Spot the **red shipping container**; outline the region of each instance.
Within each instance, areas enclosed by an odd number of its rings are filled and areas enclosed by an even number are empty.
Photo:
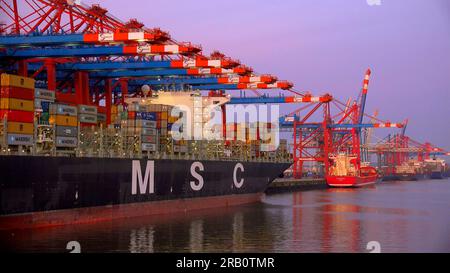
[[[33,123],[34,121],[34,112],[21,111],[15,110],[0,110],[0,117],[2,121],[6,116],[7,121],[25,123]]]
[[[29,89],[16,87],[1,87],[0,93],[0,97],[3,98],[13,98],[25,100],[34,100],[34,91],[33,89]]]
[[[159,122],[161,119],[161,112],[156,112],[156,117]],[[159,126],[158,128],[160,128]]]
[[[81,128],[89,128],[97,126],[95,125],[97,124],[88,123],[84,123],[80,122],[79,124]]]
[[[157,129],[161,129],[161,120],[157,120]]]
[[[132,111],[129,111],[128,114],[128,119],[130,120],[134,120],[136,116],[136,112]]]

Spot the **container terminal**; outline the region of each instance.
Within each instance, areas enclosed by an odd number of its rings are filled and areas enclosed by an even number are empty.
[[[380,180],[417,180],[427,177],[442,180],[449,167],[439,156],[450,155],[447,151],[429,143],[419,143],[406,135],[407,122],[393,122],[379,117],[379,113],[369,114],[365,111],[372,71],[366,71],[356,100],[341,101],[333,93],[313,94],[296,90],[292,83],[269,74],[258,74],[249,66],[218,51],[205,55],[201,46],[188,42],[178,42],[165,30],[147,27],[137,19],[121,21],[99,5],[88,6],[77,1],[45,0],[26,1],[9,0],[0,2],[3,21],[0,29],[1,91],[0,117],[1,229],[51,226],[102,221],[113,219],[236,205],[259,201],[271,184],[289,187],[304,180],[313,165],[315,175],[330,187],[359,187],[374,184]],[[285,115],[250,121],[245,119],[247,105],[283,105],[298,105],[298,110]],[[396,131],[381,140],[373,141],[373,130]],[[231,107],[245,116],[238,122],[228,115]],[[241,96],[233,96],[230,91],[240,90]],[[290,138],[279,139],[286,132]]]

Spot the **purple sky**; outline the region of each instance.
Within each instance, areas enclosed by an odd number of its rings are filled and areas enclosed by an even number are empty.
[[[269,73],[293,82],[297,90],[311,90],[313,94],[331,93],[342,101],[356,96],[360,89],[363,75],[367,67],[371,67],[373,71],[367,106],[368,113],[373,113],[375,109],[380,109],[380,117],[395,122],[410,118],[407,134],[419,141],[429,141],[450,151],[450,0],[381,0],[381,6],[369,6],[365,0],[286,0],[282,1],[236,0],[220,1],[196,0],[187,1],[147,0],[135,0],[119,1],[115,0],[83,1],[90,4],[99,2],[114,15],[123,20],[135,17],[150,27],[159,27],[170,32],[174,39],[201,44],[207,54],[217,49],[252,67],[259,73]],[[380,136],[387,133],[380,131],[375,134]]]

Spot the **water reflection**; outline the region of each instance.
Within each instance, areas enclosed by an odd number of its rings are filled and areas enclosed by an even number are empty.
[[[195,220],[190,223],[190,242],[189,247],[190,245],[190,251],[195,253],[196,252],[202,252],[203,248],[203,220]]]
[[[420,181],[378,185],[374,187],[363,189],[334,189],[267,196],[263,203],[245,206],[124,220],[90,225],[75,225],[66,227],[10,232],[0,234],[0,250],[7,251],[48,252],[65,252],[66,242],[75,240],[81,243],[82,252],[122,252],[141,253],[164,252],[367,252],[366,247],[369,241],[380,241],[382,252],[450,252],[450,181]]]
[[[154,251],[154,229],[153,225],[148,227],[142,227],[138,229],[132,229],[130,233],[130,239],[129,252],[132,253],[153,253]]]

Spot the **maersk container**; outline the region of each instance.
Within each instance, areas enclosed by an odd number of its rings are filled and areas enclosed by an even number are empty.
[[[33,144],[33,135],[19,134],[8,134],[7,138],[8,142],[8,145],[17,145],[32,146]]]
[[[96,116],[98,112],[96,111],[98,111],[96,106],[82,105],[78,105],[79,114],[83,114],[94,115]]]
[[[51,104],[50,107],[50,114],[57,115],[66,115],[76,117],[78,112],[78,111],[76,107],[62,104]]]
[[[37,88],[35,89],[35,93],[34,95],[36,99],[38,99],[50,101],[54,102],[56,98],[56,96],[55,92],[50,90],[45,89],[41,89]]]
[[[72,148],[76,148],[78,143],[78,139],[75,137],[56,137],[56,141],[55,146],[58,147]]]
[[[78,118],[79,120],[79,122],[84,123],[96,124],[98,120],[97,117],[97,115],[85,114],[80,114]]]

